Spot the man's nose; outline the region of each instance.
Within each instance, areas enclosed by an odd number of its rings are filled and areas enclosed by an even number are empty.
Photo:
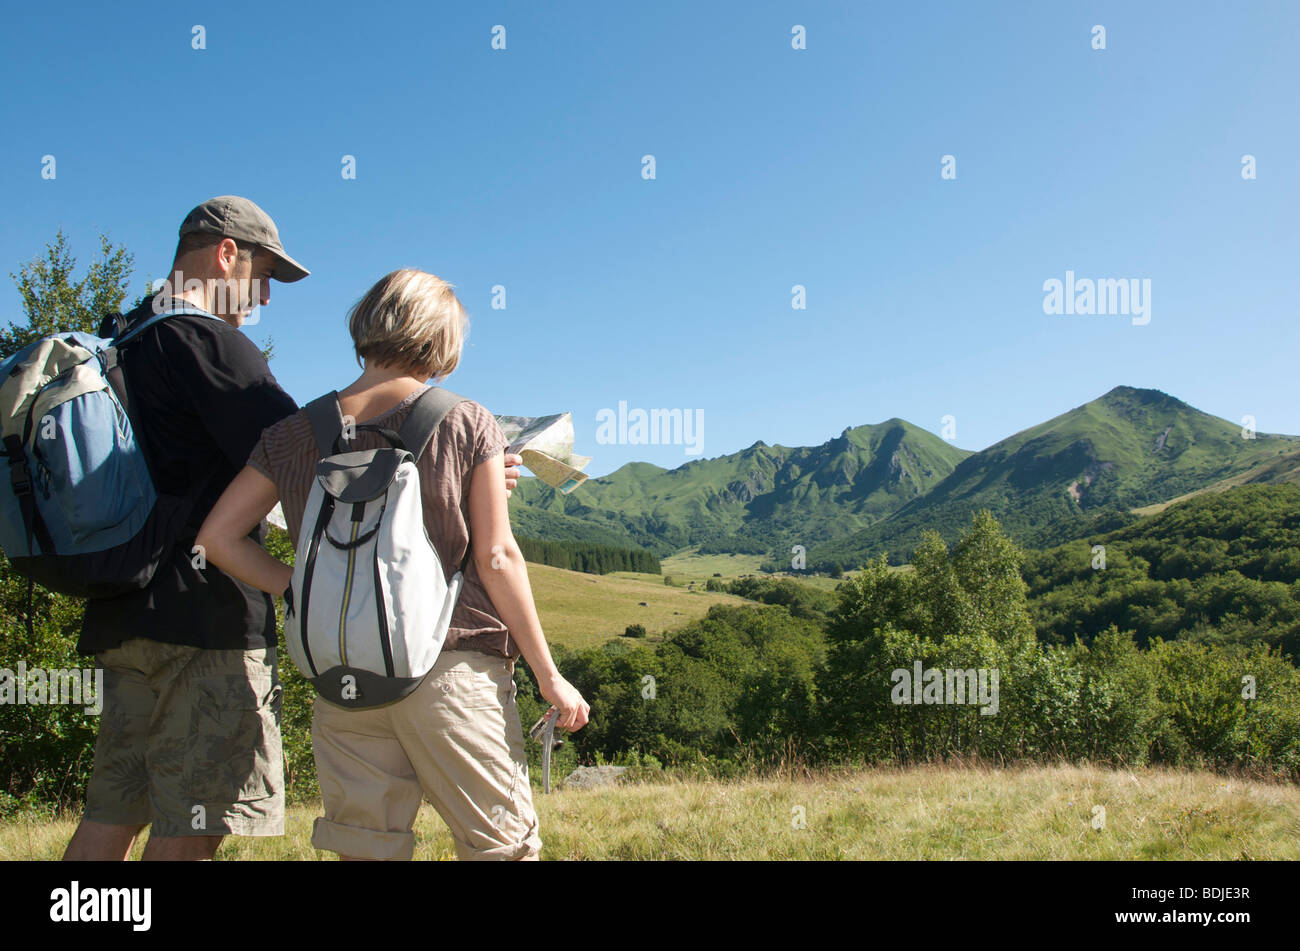
[[[260,301],[261,305],[268,305],[270,298],[270,285],[271,281],[268,277],[260,282]]]

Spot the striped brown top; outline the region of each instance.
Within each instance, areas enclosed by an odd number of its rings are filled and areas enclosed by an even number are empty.
[[[469,495],[472,471],[480,462],[504,451],[508,442],[492,414],[480,404],[468,400],[457,405],[447,414],[418,463],[426,531],[440,556],[448,580],[454,574],[469,548]],[[291,538],[297,543],[319,456],[306,411],[301,410],[266,429],[246,463],[275,483]],[[517,659],[520,653],[480,580],[473,558],[466,565],[463,585],[443,649],[470,649]],[[362,422],[396,430],[402,425],[413,403],[428,387],[420,388],[387,412]],[[389,445],[380,434],[369,432],[358,432],[351,448],[362,450]]]

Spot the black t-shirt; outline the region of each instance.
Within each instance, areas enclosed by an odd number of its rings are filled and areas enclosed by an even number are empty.
[[[272,597],[225,574],[210,563],[200,570],[194,567],[192,548],[200,526],[223,491],[241,470],[264,429],[298,410],[295,401],[277,384],[260,350],[240,331],[217,317],[176,315],[159,322],[123,348],[120,357],[135,426],[143,433],[142,445],[158,492],[181,497],[198,494],[185,530],[147,588],[118,597],[90,600],[86,606],[79,648],[84,654],[114,647],[133,637],[210,649],[259,649],[275,643],[275,615]],[[151,297],[126,316],[129,326],[153,313]],[[112,336],[112,327],[104,326],[100,336]],[[261,542],[260,528],[251,535]]]

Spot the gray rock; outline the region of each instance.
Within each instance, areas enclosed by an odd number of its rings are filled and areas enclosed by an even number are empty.
[[[628,767],[605,765],[594,767],[578,767],[564,779],[561,788],[587,789],[615,785]]]

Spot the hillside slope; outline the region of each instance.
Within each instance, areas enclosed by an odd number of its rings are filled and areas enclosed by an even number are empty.
[[[548,642],[574,648],[593,646],[623,633],[628,626],[639,623],[653,636],[705,616],[713,603],[746,604],[745,599],[721,592],[705,592],[702,585],[696,590],[665,585],[661,575],[620,572],[602,575],[583,573],[529,562],[527,569],[537,611]]]
[[[1089,642],[1109,625],[1134,631],[1140,644],[1155,638],[1272,644],[1294,658],[1300,655],[1300,484],[1233,486],[1220,493],[1208,492],[1173,505],[1123,529],[1027,554],[1024,570],[1032,612],[1040,637],[1058,643]],[[1106,561],[1098,562],[1093,545],[1101,546]]]

